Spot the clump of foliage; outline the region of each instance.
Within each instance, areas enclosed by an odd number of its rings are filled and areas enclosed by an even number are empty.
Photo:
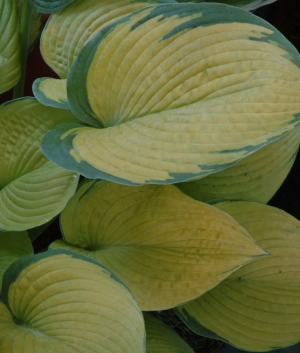
[[[22,7],[20,1],[0,0],[0,40],[0,94],[14,87],[14,99],[0,106],[0,230],[0,274],[2,279],[0,302],[0,351],[32,353],[49,352],[50,348],[60,352],[177,352],[193,352],[192,348],[172,330],[147,312],[172,309],[187,326],[200,335],[218,339],[242,350],[260,352],[290,346],[300,341],[299,297],[300,259],[300,222],[283,211],[266,205],[285,179],[295,159],[299,144],[300,98],[300,56],[294,47],[272,26],[248,11],[274,1],[226,0],[218,2],[159,0],[24,0]],[[40,46],[43,58],[60,78],[41,77],[33,83],[34,98],[22,97],[27,54],[39,35],[40,13],[52,13],[41,35]],[[47,251],[34,255],[31,243],[58,214],[63,238],[51,243]]]

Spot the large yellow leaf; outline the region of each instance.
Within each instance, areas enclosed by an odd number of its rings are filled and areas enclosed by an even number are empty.
[[[0,351],[4,353],[48,353],[52,352],[69,353],[145,353],[144,345],[145,333],[143,316],[131,294],[121,281],[107,269],[94,261],[81,255],[65,251],[59,251],[55,250],[21,259],[14,263],[5,273],[0,305]]]
[[[232,215],[240,224],[244,226],[258,243],[272,255],[246,265],[227,278],[219,285],[200,298],[185,305],[176,308],[176,312],[190,328],[202,335],[218,338],[244,350],[262,352],[295,344],[300,341],[300,222],[285,212],[269,206],[247,202],[226,202],[215,205],[220,209]]]
[[[152,6],[140,10],[103,28],[98,35],[85,45],[72,66],[67,81],[69,106],[80,120],[99,128],[74,125],[58,127],[44,137],[41,150],[53,162],[68,169],[78,171],[88,178],[101,178],[130,185],[149,183],[167,184],[191,180],[209,175],[227,168],[291,131],[300,119],[300,84],[299,55],[291,44],[269,24],[245,11],[221,4],[195,4],[190,3]],[[59,154],[53,154],[53,146],[60,150]]]
[[[105,181],[87,181],[73,196],[62,213],[60,221],[64,239],[52,243],[51,248],[62,247],[82,253],[99,261],[112,270],[129,287],[142,310],[161,310],[170,308],[193,299],[215,286],[231,273],[246,263],[266,253],[257,246],[241,226],[226,214],[206,204],[198,202],[184,195],[174,186],[159,186],[153,185],[138,187],[130,187]]]
[[[40,142],[43,135],[52,128],[63,121],[68,122],[76,120],[70,111],[43,106],[33,98],[25,98],[3,104],[0,108],[0,203],[1,210],[0,215],[0,228],[7,231],[24,230],[32,228],[47,222],[59,213],[76,190],[79,177],[77,173],[68,171],[55,165],[47,160],[40,151]]]
[[[249,200],[263,203],[267,203],[279,188],[289,172],[295,160],[299,146],[300,138],[300,128],[298,127],[293,130],[274,142],[269,144],[243,160],[223,171],[211,175],[202,179],[184,183],[177,184],[178,188],[188,195],[200,201],[205,201],[217,200],[221,201],[230,200]]]

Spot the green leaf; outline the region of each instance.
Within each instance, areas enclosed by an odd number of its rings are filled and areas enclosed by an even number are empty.
[[[150,5],[162,2],[158,0],[75,0],[73,3],[52,15],[45,26],[41,39],[41,53],[46,63],[62,78],[67,78],[69,70],[72,64],[85,43],[95,37],[103,27],[121,18],[130,13]],[[171,3],[176,1],[170,0],[163,0],[164,3]]]
[[[62,80],[51,78],[39,78],[34,81],[32,88],[35,97],[38,101],[44,105],[64,109],[69,109],[66,86],[66,80]]]
[[[1,167],[0,184],[0,228],[7,231],[26,230],[45,223],[62,211],[69,199],[75,193],[79,177],[76,173],[67,171],[48,161],[41,153],[39,147],[42,136],[53,127],[63,122],[76,120],[70,111],[46,107],[37,102],[34,98],[24,98],[3,104],[0,108],[0,163]]]
[[[240,349],[255,352],[263,352],[292,345],[300,341],[300,320],[299,316],[300,306],[300,222],[285,212],[272,207],[252,202],[244,202],[226,202],[214,205],[219,209],[228,213],[244,227],[258,243],[272,255],[246,265],[231,275],[215,288],[196,300],[175,309],[180,318],[194,331],[202,335],[221,339]]]
[[[288,174],[295,160],[299,146],[299,126],[276,141],[271,143],[227,169],[209,176],[200,180],[177,184],[177,187],[192,198],[205,202],[215,200],[249,200],[263,203],[267,203],[279,188]]]
[[[0,0],[0,55],[2,59],[0,62],[0,94],[7,91],[13,87],[18,81],[20,77],[20,53],[19,42],[20,38],[19,33],[19,20],[17,11],[16,0]]]
[[[76,0],[29,0],[29,2],[33,8],[39,12],[44,13],[52,13],[57,11],[67,6]]]
[[[4,65],[8,60],[5,56],[1,55],[0,56],[0,66]]]
[[[218,3],[222,3],[230,5],[239,7],[246,10],[251,11],[263,6],[270,4],[276,1],[277,0],[217,0]],[[179,3],[193,2],[195,3],[208,2],[208,3],[212,2],[216,2],[215,0],[191,0],[193,1],[187,0],[175,0]]]
[[[34,9],[32,12],[31,23],[31,27],[29,41],[29,51],[31,51],[38,40],[42,30],[43,22],[43,15]],[[17,2],[17,6],[19,18],[19,24],[21,21],[22,12],[23,6],[23,0],[14,0]]]
[[[0,305],[0,351],[8,353],[48,353],[52,351],[63,353],[92,353],[96,352],[119,353],[145,353],[145,328],[142,314],[131,294],[119,279],[109,270],[103,266],[81,255],[66,251],[59,251],[55,250],[21,259],[11,265],[4,275],[2,298]]]
[[[300,120],[300,83],[299,56],[294,47],[268,23],[245,11],[220,4],[189,4],[163,5],[142,9],[102,29],[98,35],[84,46],[72,67],[67,80],[69,105],[74,114],[85,123],[96,125],[95,121],[104,128],[83,128],[60,134],[59,128],[50,133],[42,143],[42,151],[50,160],[59,165],[71,164],[71,170],[84,170],[83,175],[89,178],[102,178],[130,185],[150,183],[165,184],[193,180],[226,169],[292,130]],[[61,143],[64,154],[53,154]],[[47,143],[55,139],[52,145]]]
[[[52,242],[51,247],[62,247],[82,253],[95,259],[111,269],[130,289],[142,310],[164,310],[193,299],[212,288],[234,271],[246,263],[266,254],[231,217],[209,205],[195,201],[181,193],[175,186],[164,186],[148,185],[140,187],[130,187],[109,182],[103,181],[86,181],[71,199],[61,214],[60,222],[64,241]]]
[[[25,256],[33,255],[33,248],[29,237],[28,236],[26,230],[21,232],[0,232],[0,293],[2,286],[2,278],[4,273],[9,266],[18,259]]]
[[[147,313],[143,313],[144,318],[145,322],[146,334],[146,352],[149,353],[194,353],[193,349],[174,331],[169,327],[151,315]]]

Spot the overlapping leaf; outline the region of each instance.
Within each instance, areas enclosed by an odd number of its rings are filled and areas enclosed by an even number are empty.
[[[2,279],[3,275],[6,270],[13,262],[22,257],[30,255],[33,255],[33,248],[29,237],[28,236],[26,230],[21,232],[0,232],[0,293],[2,286]]]
[[[2,62],[0,65],[0,94],[7,91],[13,87],[18,81],[20,77],[20,69],[19,28],[19,22],[16,3],[15,0],[0,0],[0,57],[3,57]]]
[[[42,150],[48,158],[58,165],[77,171],[90,178],[101,178],[125,184],[159,183],[163,184],[180,182],[202,177],[225,169],[277,139],[298,124],[300,113],[300,81],[299,56],[294,47],[270,25],[248,12],[221,4],[188,4],[163,5],[142,9],[102,29],[98,35],[84,46],[70,72],[67,86],[70,107],[78,118],[89,124],[103,126],[105,129],[81,127],[77,125],[59,127],[46,135],[42,143]],[[54,147],[60,150],[60,154],[53,154]]]
[[[218,1],[210,0],[191,0],[193,1],[187,0],[175,0],[179,3],[193,2],[195,3],[208,2],[215,2],[222,3],[234,6],[240,7],[246,10],[251,11],[258,8],[275,2],[277,0],[216,0]]]
[[[46,63],[62,78],[66,78],[72,64],[80,51],[86,42],[95,37],[104,26],[130,13],[150,5],[162,2],[168,3],[176,1],[168,0],[163,1],[159,0],[75,0],[72,4],[52,15],[46,25],[41,38],[41,53]]]
[[[1,170],[0,181],[0,229],[11,231],[29,229],[47,222],[61,211],[75,191],[78,181],[78,174],[70,172],[51,163],[43,156],[39,149],[40,141],[44,133],[63,121],[72,121],[76,120],[69,111],[47,107],[42,105],[32,98],[26,98],[6,103],[0,107],[0,166]]]
[[[68,252],[55,250],[21,259],[14,263],[5,273],[0,305],[0,351],[7,353],[47,353],[51,352],[70,353],[93,353],[97,352],[118,353],[144,353],[145,328],[142,314],[131,294],[121,281],[105,267],[96,262],[81,255]]]
[[[300,137],[299,126],[297,128],[276,141],[262,148],[255,153],[244,159],[233,166],[223,171],[211,175],[203,179],[184,183],[177,184],[178,188],[188,195],[200,201],[223,200],[249,200],[263,203],[267,203],[279,188],[289,172],[293,164],[299,147]]]
[[[62,79],[62,80],[51,78],[39,78],[34,81],[32,88],[35,97],[38,101],[44,105],[64,109],[69,109],[67,94],[66,85],[66,80]]]
[[[193,349],[174,331],[169,327],[162,323],[162,322],[151,315],[143,312],[145,322],[146,334],[146,352],[149,353],[194,353]]]
[[[29,2],[33,8],[42,13],[52,13],[57,11],[65,7],[75,1],[76,0],[29,0]]]
[[[273,255],[246,265],[231,275],[215,288],[196,300],[177,308],[176,311],[186,324],[199,334],[224,340],[241,349],[260,352],[291,345],[300,341],[300,251],[300,222],[296,219],[281,210],[257,203],[241,202],[226,202],[215,205],[220,209],[232,215],[240,224],[244,226],[258,243]]]
[[[158,310],[167,309],[197,297],[213,287],[242,265],[265,253],[231,217],[209,205],[195,201],[182,193],[174,186],[164,186],[148,185],[140,187],[130,187],[103,181],[86,181],[70,200],[61,215],[61,227],[64,239],[52,243],[51,247],[63,247],[80,252],[99,261],[112,270],[129,287],[142,310]]]

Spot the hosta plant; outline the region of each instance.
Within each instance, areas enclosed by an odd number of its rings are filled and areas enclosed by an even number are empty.
[[[124,352],[177,353],[194,351],[180,337],[147,312],[173,308],[186,325],[199,334],[222,340],[242,350],[261,352],[292,345],[300,341],[298,313],[299,295],[299,221],[282,211],[265,205],[279,188],[294,162],[299,144],[300,96],[300,58],[296,49],[272,26],[248,11],[274,1],[252,0],[192,1],[154,0],[23,0],[0,0],[0,93],[5,92],[14,87],[13,99],[0,106],[0,276],[2,280],[0,302],[0,351],[9,353],[66,352]],[[33,46],[40,29],[41,13],[52,13],[41,35],[40,47],[43,58],[59,78],[40,77],[33,84],[34,98],[22,95],[27,53]],[[62,236],[41,253],[33,255],[32,242],[50,221],[59,215]]]

